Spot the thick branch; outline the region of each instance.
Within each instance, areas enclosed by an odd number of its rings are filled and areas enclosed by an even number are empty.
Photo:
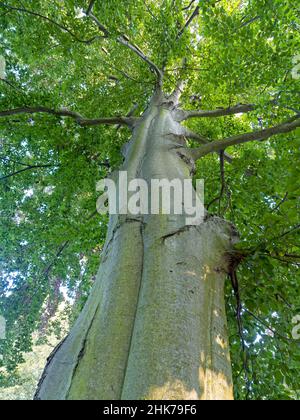
[[[85,40],[78,38],[76,34],[75,34],[69,29],[63,25],[62,25],[50,18],[39,13],[23,8],[16,7],[8,5],[2,2],[0,2],[0,6],[9,9],[9,10],[23,13],[32,15],[33,16],[38,17],[54,25],[63,31],[68,33],[70,35],[77,41],[81,43],[89,44],[96,40],[97,39],[99,39],[99,36],[95,36],[89,39]]]
[[[130,118],[134,116],[135,111],[138,109],[139,105],[138,103],[134,103],[132,107],[128,113],[127,112],[126,118]],[[118,131],[121,127],[121,126],[119,123],[116,128],[117,128]]]
[[[183,132],[184,136],[188,139],[190,139],[202,144],[209,144],[210,142],[211,141],[207,138],[185,127],[183,127]]]
[[[0,117],[5,117],[14,115],[42,113],[49,114],[60,117],[68,117],[74,119],[79,125],[83,127],[101,125],[117,125],[115,124],[123,125],[132,126],[136,119],[131,117],[113,117],[109,118],[89,119],[84,118],[83,116],[76,112],[63,109],[64,110],[55,110],[50,108],[42,107],[26,107],[22,108],[18,108],[9,110],[0,111]]]
[[[130,117],[112,117],[110,118],[89,119],[82,119],[82,120],[78,122],[82,127],[94,126],[101,125],[125,125],[131,127],[135,124],[134,123],[138,120],[138,118]]]
[[[186,83],[187,82],[181,79],[180,79],[176,86],[175,90],[172,93],[169,98],[170,101],[174,103],[174,105],[178,105],[180,99],[182,94],[183,94]]]
[[[217,110],[198,110],[192,111],[178,110],[177,113],[176,118],[179,122],[194,118],[215,117],[219,117],[232,115],[242,113],[247,113],[255,110],[255,105],[250,104],[246,104],[242,105],[240,104],[233,107],[216,109]]]
[[[262,141],[266,140],[275,135],[288,133],[293,131],[300,127],[300,118],[295,118],[280,125],[259,131],[235,136],[225,139],[218,141],[214,141],[206,145],[192,151],[192,155],[194,159],[198,159],[210,153],[217,152],[224,150],[228,147],[246,143],[254,141]]]
[[[42,113],[46,113],[54,115],[59,116],[71,117],[77,120],[81,120],[83,117],[78,113],[72,111],[64,110],[57,111],[46,107],[25,107],[23,108],[17,108],[9,110],[0,111],[0,117],[4,117],[14,115],[25,114]]]
[[[211,144],[209,140],[205,137],[198,134],[192,131],[187,128],[184,128],[184,136],[188,139],[190,139],[202,144],[208,145]],[[232,163],[233,159],[233,157],[229,155],[229,154],[225,152],[224,155],[225,159],[228,163]]]

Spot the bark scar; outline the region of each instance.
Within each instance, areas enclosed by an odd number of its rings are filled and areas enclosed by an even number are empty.
[[[40,400],[42,399],[38,396],[40,392],[45,379],[46,378],[48,373],[48,369],[52,361],[56,355],[67,339],[68,338],[68,334],[54,349],[50,355],[47,359],[47,363],[41,377],[37,386],[37,388],[36,392],[34,396],[34,400]]]
[[[179,229],[168,234],[163,236],[161,239],[163,243],[168,239],[174,236],[179,235],[190,230],[192,228],[196,226],[184,226]]]

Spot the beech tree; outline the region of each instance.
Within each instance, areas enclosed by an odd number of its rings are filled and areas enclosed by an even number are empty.
[[[1,313],[7,321],[6,340],[1,340],[2,385],[12,377],[25,352],[32,349],[32,333],[47,324],[64,292],[74,301],[69,334],[51,354],[34,397],[43,400],[194,399],[299,399],[300,351],[292,320],[300,313],[298,268],[300,263],[299,234],[299,131],[300,123],[298,61],[300,47],[298,3],[292,0],[213,0],[203,1],[165,0],[89,1],[83,0],[27,1],[8,0],[0,3],[1,93],[0,118],[1,130],[0,171],[1,206],[0,289]],[[96,181],[114,176],[117,170],[126,171],[129,179],[143,178],[149,185],[152,179],[205,180],[205,221],[196,227],[187,225],[185,215],[100,216],[96,211]]]

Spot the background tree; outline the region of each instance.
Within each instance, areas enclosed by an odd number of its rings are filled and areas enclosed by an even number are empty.
[[[50,289],[57,278],[61,279],[61,288],[75,300],[73,319],[83,306],[93,283],[106,234],[107,219],[95,214],[96,191],[95,183],[119,167],[123,160],[121,151],[137,121],[148,107],[158,87],[171,96],[168,101],[174,121],[187,129],[179,133],[178,162],[197,161],[194,177],[205,179],[207,211],[234,224],[241,237],[241,243],[231,251],[227,269],[234,288],[228,281],[226,295],[229,322],[231,351],[236,399],[299,398],[299,343],[291,339],[292,319],[299,311],[299,121],[299,79],[292,77],[292,60],[299,52],[299,11],[296,1],[259,0],[247,1],[101,1],[12,1],[0,3],[2,32],[0,36],[2,61],[0,122],[1,126],[1,260],[1,311],[7,320],[8,330],[7,340],[0,343],[5,371],[12,373],[32,344],[32,332],[38,329],[45,304],[58,295]]]

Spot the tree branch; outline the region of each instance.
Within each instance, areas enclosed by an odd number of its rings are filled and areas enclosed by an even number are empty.
[[[195,2],[197,0],[191,0],[188,6],[185,7],[181,10],[184,11],[189,10]]]
[[[25,168],[22,169],[10,174],[0,178],[0,181],[3,181],[14,176],[30,170],[44,168],[53,167],[53,165],[49,165],[50,164],[46,165],[30,165]]]
[[[130,127],[132,127],[139,118],[131,117],[113,117],[109,118],[89,119],[83,119],[80,121],[78,121],[79,125],[83,127],[88,127],[100,125],[124,125]]]
[[[300,127],[300,117],[296,117],[280,125],[275,126],[270,128],[255,132],[234,136],[226,139],[214,141],[200,148],[192,150],[192,156],[195,160],[205,156],[210,153],[217,152],[224,150],[228,147],[246,143],[254,141],[262,141],[266,140],[275,135],[288,133],[293,131]]]
[[[272,211],[273,214],[275,212],[287,201],[289,193],[287,192],[284,197],[276,206]]]
[[[237,273],[238,261],[232,261],[231,263],[229,275],[236,300],[236,316],[238,329],[238,333],[240,338],[243,356],[243,369],[245,374],[245,378],[247,391],[247,395],[246,400],[250,392],[250,386],[249,371],[248,362],[249,356],[247,347],[244,333],[243,316],[242,310],[243,308],[242,303],[239,283]]]
[[[14,85],[14,84],[7,80],[2,78],[0,78],[0,81],[6,84],[11,88],[17,91],[22,93],[23,94],[24,94],[23,90],[19,87]]]
[[[147,63],[149,67],[153,70],[157,77],[158,83],[161,87],[163,79],[163,73],[154,62],[151,61],[143,52],[140,48],[130,42],[126,36],[121,35],[116,38],[118,43],[128,48],[141,58],[145,62]],[[104,35],[107,39],[111,35],[109,31],[98,19],[92,12],[93,7],[95,2],[91,2],[89,9],[89,13],[86,14],[92,19],[99,29]]]
[[[22,166],[26,167],[30,166],[29,164],[19,161],[13,160],[15,159],[12,159],[8,156],[0,156],[0,160],[4,161],[3,162],[8,164],[11,163]]]
[[[70,242],[70,240],[67,240],[59,247],[55,257],[53,261],[44,269],[43,273],[45,277],[49,277],[47,276],[49,275],[51,270],[55,264],[57,260],[62,254],[65,249],[69,246]]]
[[[126,114],[126,118],[128,118],[133,117],[136,110],[138,109],[139,105],[138,103],[134,103],[132,107],[128,113]],[[121,127],[121,126],[119,123],[118,126],[116,128],[118,131]]]
[[[192,131],[187,128],[185,128],[184,132],[184,136],[188,139],[194,140],[195,141],[201,144],[203,144],[208,145],[212,143],[208,139],[203,136]],[[224,155],[225,159],[228,163],[232,163],[233,159],[233,157],[227,153],[225,151]]]
[[[163,76],[163,75],[162,71],[158,68],[156,64],[149,59],[139,48],[129,42],[124,36],[117,37],[117,41],[131,50],[137,55],[145,62],[149,65],[149,66],[155,73],[156,74],[159,86],[162,86]]]
[[[96,0],[91,0],[87,10],[86,13],[87,16],[90,14],[93,8],[95,3],[96,3]]]
[[[156,22],[159,23],[159,20],[152,11],[150,7],[148,5],[146,0],[143,1],[145,2],[143,2],[147,11]]]
[[[282,256],[276,255],[269,252],[264,252],[266,253],[260,254],[262,255],[280,262],[285,264],[287,265],[291,265],[295,266],[300,267],[300,262],[296,261],[294,261],[300,258],[300,257],[294,256],[296,255],[292,256],[290,254],[286,254]]]
[[[238,29],[240,29],[247,26],[260,19],[262,17],[258,16],[255,16],[257,17],[251,18],[251,19],[247,21],[242,23]]]
[[[178,105],[181,95],[183,94],[186,83],[186,81],[182,79],[180,79],[176,86],[175,90],[172,93],[169,97],[169,100],[175,104],[173,105]]]
[[[193,21],[199,14],[200,10],[200,6],[198,5],[195,9],[191,16],[190,17],[187,21],[183,28],[181,29],[176,38],[177,40],[182,36],[185,31],[190,25]]]
[[[183,130],[183,135],[188,139],[194,140],[199,143],[204,144],[210,144],[210,143],[209,139],[185,127],[183,127],[184,131]]]
[[[285,232],[278,237],[274,238],[274,240],[282,239],[283,238],[300,229],[300,224],[299,224],[295,226],[289,230]]]
[[[99,39],[99,36],[95,36],[89,39],[85,40],[78,38],[76,34],[74,34],[71,30],[55,21],[52,19],[39,13],[32,11],[22,7],[22,8],[11,6],[6,4],[2,2],[0,2],[0,6],[9,9],[9,10],[24,13],[29,14],[33,16],[38,17],[54,25],[63,31],[68,33],[70,35],[77,41],[81,43],[90,44],[97,39]]]
[[[220,173],[221,187],[220,194],[208,204],[207,209],[208,210],[214,203],[219,202],[219,216],[221,216],[221,204],[224,194],[226,190],[225,168],[225,155],[224,151],[221,151],[220,154]]]
[[[274,330],[273,328],[268,325],[268,323],[261,319],[252,312],[247,309],[248,308],[243,308],[246,312],[262,325],[273,334],[275,335],[273,336],[278,336],[278,337],[283,339],[287,341],[291,341],[291,339],[290,338],[283,335]]]
[[[98,28],[104,35],[106,37],[110,36],[109,35],[109,32],[106,27],[101,24],[100,22],[92,12],[92,8],[91,11],[86,15],[92,19]]]
[[[200,110],[192,111],[178,110],[176,117],[177,121],[181,122],[193,118],[216,117],[227,116],[242,113],[247,113],[255,110],[255,105],[249,104],[240,104],[233,107],[216,109],[217,110]]]
[[[50,108],[42,107],[26,107],[22,108],[18,108],[9,110],[0,111],[0,117],[5,117],[14,115],[27,114],[43,113],[52,115],[60,117],[68,117],[74,119],[80,126],[84,127],[100,125],[123,125],[132,126],[136,120],[136,118],[130,117],[113,117],[109,118],[89,119],[84,118],[83,116],[76,112],[64,109],[60,110],[55,110]]]

